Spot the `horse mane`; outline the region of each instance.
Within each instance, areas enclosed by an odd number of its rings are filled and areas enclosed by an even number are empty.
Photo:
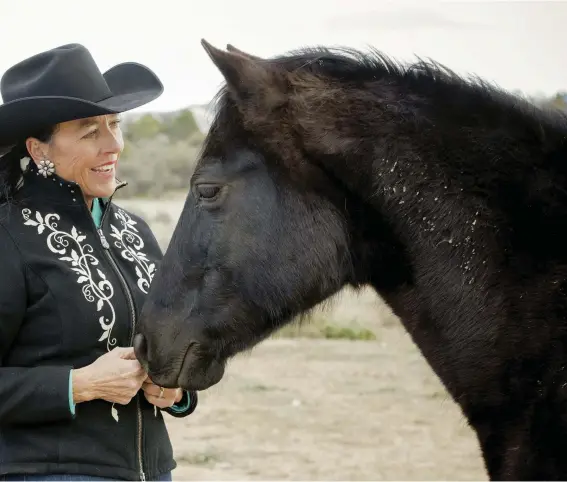
[[[342,46],[334,47],[312,46],[289,51],[282,55],[257,61],[281,68],[289,72],[301,71],[322,78],[338,81],[345,85],[363,86],[380,80],[398,83],[434,101],[445,103],[450,97],[452,109],[476,106],[475,109],[489,109],[492,115],[504,116],[517,115],[519,120],[527,121],[537,130],[548,128],[563,131],[567,130],[567,114],[551,106],[539,106],[525,96],[514,94],[495,83],[487,80],[475,74],[459,74],[437,61],[416,56],[415,62],[401,62],[373,47],[369,47],[366,52],[353,48]],[[210,102],[214,109],[213,124],[219,125],[224,120],[231,123],[232,119],[225,116],[231,111],[229,93],[224,84]],[[483,117],[483,112],[479,110],[479,117]]]
[[[269,59],[254,60],[290,75],[298,92],[294,94],[301,121],[315,133],[314,139],[324,137],[338,157],[350,156],[343,148],[353,139],[352,152],[383,160],[394,157],[398,160],[396,172],[399,177],[404,171],[408,192],[436,191],[436,196],[444,197],[444,192],[439,186],[448,182],[467,195],[454,193],[451,199],[473,212],[481,205],[487,216],[490,210],[491,224],[500,226],[499,233],[516,232],[515,243],[533,245],[532,232],[536,226],[547,236],[556,236],[555,241],[549,241],[546,252],[537,253],[542,257],[565,257],[563,244],[567,238],[554,227],[564,220],[567,195],[567,115],[558,109],[541,107],[475,75],[460,75],[438,62],[419,59],[413,63],[401,63],[375,49],[365,52],[350,48],[308,47]],[[289,132],[289,121],[279,119],[286,109],[268,111],[269,107],[256,106],[257,115],[249,114],[245,120],[225,85],[213,100],[217,108],[209,134],[203,144],[203,152],[212,152],[228,137],[232,142],[255,143],[273,141],[272,151],[285,157],[289,173],[300,182],[310,177],[303,175],[304,164],[296,161],[293,155],[301,156]],[[331,136],[325,134],[338,125],[344,131]],[[417,177],[412,170],[419,164],[423,173]],[[253,123],[258,119],[260,123],[247,129],[246,122]],[[285,101],[290,97],[284,92],[280,97]],[[413,138],[413,144],[400,139]]]

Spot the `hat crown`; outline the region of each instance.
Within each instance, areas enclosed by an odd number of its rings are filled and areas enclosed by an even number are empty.
[[[62,96],[82,99],[94,102],[98,102],[111,96],[112,92],[90,53],[84,46],[75,43],[65,45],[40,53],[22,61],[8,69],[0,80],[0,93],[4,102],[8,102],[24,98],[43,96]]]

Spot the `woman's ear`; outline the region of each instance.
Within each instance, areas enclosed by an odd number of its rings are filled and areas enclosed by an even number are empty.
[[[39,139],[32,137],[26,138],[26,147],[33,161],[37,164],[42,160],[46,158],[46,145],[38,140]]]

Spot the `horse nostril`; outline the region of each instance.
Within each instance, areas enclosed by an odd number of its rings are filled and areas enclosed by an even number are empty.
[[[147,345],[146,341],[144,337],[141,333],[135,335],[133,342],[133,346],[136,357],[142,366],[146,369],[148,364],[147,355]]]

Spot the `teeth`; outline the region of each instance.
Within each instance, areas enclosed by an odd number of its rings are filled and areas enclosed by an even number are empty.
[[[98,172],[106,172],[110,171],[113,167],[114,166],[106,166],[108,167],[94,168],[92,169],[93,171]]]

